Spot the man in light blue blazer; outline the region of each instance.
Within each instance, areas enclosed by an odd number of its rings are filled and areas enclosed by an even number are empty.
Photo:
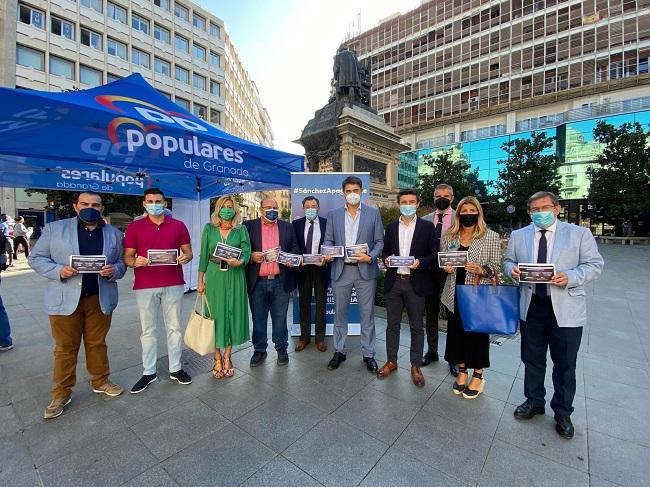
[[[378,209],[361,204],[362,182],[357,176],[349,176],[341,183],[346,203],[344,207],[329,211],[323,245],[349,247],[354,245],[367,244],[367,253],[358,253],[353,257],[333,258],[329,255],[326,260],[333,263],[331,267],[331,282],[335,303],[334,344],[335,352],[327,368],[334,371],[346,359],[345,345],[348,329],[348,308],[354,287],[360,313],[362,354],[364,362],[369,371],[376,373],[378,368],[374,357],[375,351],[374,301],[378,272],[377,259],[381,257],[383,248],[384,232],[380,214]]]
[[[112,313],[118,302],[118,292],[116,280],[122,277],[126,269],[123,260],[122,233],[114,227],[104,223],[101,216],[103,209],[101,196],[93,191],[76,194],[73,206],[77,216],[47,224],[28,258],[29,265],[39,274],[48,279],[45,288],[45,307],[49,317],[53,338],[55,342],[52,399],[44,414],[44,419],[52,419],[61,415],[65,406],[70,403],[71,392],[76,380],[76,369],[78,352],[83,338],[88,371],[94,393],[117,396],[123,392],[123,388],[108,381],[110,373],[106,342],[106,336],[110,327]],[[80,272],[81,268],[71,262],[71,256],[103,256],[107,261],[96,272]]]
[[[574,409],[572,405],[576,388],[576,361],[583,328],[587,320],[585,284],[599,276],[604,263],[590,229],[558,221],[557,217],[560,209],[558,198],[552,193],[539,191],[528,199],[528,211],[533,221],[531,225],[512,233],[505,256],[504,266],[506,274],[519,281],[521,274],[519,263],[551,263],[555,265],[555,274],[550,283],[520,282],[521,356],[525,367],[524,390],[526,401],[515,409],[514,416],[518,419],[528,419],[545,412],[545,390],[544,385],[547,349],[553,361],[553,374],[554,394],[550,404],[555,414],[557,433],[564,438],[571,439],[575,433],[570,417]]]

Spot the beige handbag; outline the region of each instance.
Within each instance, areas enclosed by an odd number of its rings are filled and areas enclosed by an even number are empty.
[[[206,355],[215,351],[215,324],[213,319],[205,317],[205,307],[211,315],[210,309],[205,294],[197,296],[195,303],[184,334],[184,341],[187,346],[196,352],[201,355]],[[196,310],[199,299],[201,299],[201,309],[200,313]]]

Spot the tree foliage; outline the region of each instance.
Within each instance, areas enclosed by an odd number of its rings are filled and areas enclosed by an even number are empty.
[[[391,222],[397,220],[400,216],[399,206],[379,206],[380,214],[384,228]]]
[[[523,138],[511,140],[503,144],[502,149],[507,153],[507,159],[501,162],[503,167],[499,172],[499,179],[494,183],[499,198],[505,205],[512,204],[516,208],[513,217],[520,227],[527,219],[527,199],[537,191],[550,191],[559,196],[561,185],[559,170],[561,162],[555,153],[549,154],[544,152],[554,147],[555,137],[549,137],[543,132],[533,132],[530,138]]]
[[[75,213],[72,205],[76,192],[55,190],[29,189],[25,189],[27,195],[38,194],[44,194],[48,204],[48,208],[55,212],[58,218],[74,217]],[[133,217],[143,213],[142,196],[111,194],[101,194],[104,207],[104,214],[107,215],[112,212],[121,212]]]
[[[594,139],[604,146],[596,166],[590,169],[588,174],[591,181],[589,195],[589,200],[600,220],[620,227],[625,220],[631,221],[636,230],[641,224],[649,215],[647,201],[650,194],[650,149],[648,145],[648,133],[644,131],[640,123],[626,123],[617,127],[600,120],[594,130]]]

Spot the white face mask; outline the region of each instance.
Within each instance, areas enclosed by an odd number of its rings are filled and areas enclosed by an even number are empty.
[[[355,193],[347,193],[345,197],[347,202],[351,205],[355,206],[359,204],[361,198],[359,194]]]

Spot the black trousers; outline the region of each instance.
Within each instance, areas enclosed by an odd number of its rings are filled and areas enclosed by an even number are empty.
[[[312,318],[311,313],[312,291],[313,289],[316,302],[315,338],[316,342],[324,341],[325,337],[326,321],[326,306],[327,290],[320,273],[322,268],[312,265],[301,267],[298,277],[298,283],[301,333],[300,340],[310,342]]]
[[[29,256],[29,243],[27,237],[23,236],[14,236],[14,243],[13,258],[17,260],[18,247],[20,244],[23,248],[23,250],[26,258]]]
[[[526,319],[521,325],[521,356],[525,367],[524,388],[525,397],[537,406],[543,407],[545,403],[545,389],[544,384],[546,365],[547,350],[549,350],[553,364],[552,378],[555,392],[551,401],[551,407],[555,413],[555,418],[570,416],[574,409],[572,405],[576,389],[576,369],[577,353],[580,345],[583,327],[558,327],[550,298],[543,300],[533,295]]]
[[[401,318],[405,307],[409,320],[411,336],[410,361],[412,366],[421,366],[423,357],[424,335],[423,317],[425,306],[425,297],[417,295],[412,287],[410,279],[403,279],[397,278],[389,292],[385,294],[385,298],[387,314],[386,345],[388,361],[397,362],[400,338]]]
[[[457,296],[455,296],[454,313],[450,313],[447,309],[448,318],[447,339],[445,353],[444,357],[447,362],[454,365],[463,364],[470,369],[479,369],[490,367],[489,356],[490,345],[489,338],[489,334],[483,333],[466,332],[463,327],[461,318],[457,304]]]
[[[428,351],[437,353],[438,349],[439,318],[440,308],[440,297],[443,290],[447,275],[441,268],[434,271],[433,284],[433,293],[426,296],[425,301],[426,327],[426,332]]]

